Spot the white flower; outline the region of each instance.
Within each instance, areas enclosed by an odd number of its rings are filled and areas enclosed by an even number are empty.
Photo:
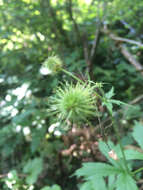
[[[31,132],[29,127],[24,127],[23,130],[24,135],[26,136],[30,134]]]
[[[13,187],[12,188],[12,183],[6,180],[6,182],[5,182],[8,188],[12,189]]]
[[[61,124],[58,122],[53,124],[49,127],[49,130],[48,128],[49,133],[52,133],[56,127],[57,127]]]
[[[54,131],[54,135],[57,136],[59,136],[59,138],[62,134],[59,130],[55,130],[57,131]]]
[[[8,174],[8,178],[11,179],[13,178],[13,175],[10,171]]]

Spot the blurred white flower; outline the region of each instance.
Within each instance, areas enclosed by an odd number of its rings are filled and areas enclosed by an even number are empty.
[[[22,127],[20,126],[22,125],[17,125],[15,130],[16,130],[17,133],[20,132]]]
[[[40,73],[43,75],[47,75],[52,73],[52,71],[47,68],[43,66],[40,68]]]
[[[11,101],[11,97],[8,93],[8,95],[6,95],[5,100],[7,101]]]
[[[59,130],[55,130],[54,133],[55,136],[61,136],[62,134]]]
[[[13,117],[19,112],[16,108],[13,108],[11,114],[12,118]]]
[[[20,87],[19,87],[12,91],[12,94],[17,96],[17,99],[20,100],[26,95],[28,87],[29,87],[29,84],[25,83]]]
[[[0,83],[4,82],[4,79],[2,78],[0,78]]]
[[[55,131],[53,130],[61,124],[58,122],[53,124],[49,127],[48,131],[50,132],[48,133],[51,133]]]
[[[38,124],[37,128],[40,129],[42,128],[42,125],[40,124]]]
[[[12,182],[6,180],[6,182],[5,182],[8,188],[13,189],[12,184]]]
[[[30,134],[31,132],[29,127],[24,127],[23,130],[24,135],[26,136]]]
[[[13,178],[13,175],[10,171],[8,174],[8,178],[11,179]]]

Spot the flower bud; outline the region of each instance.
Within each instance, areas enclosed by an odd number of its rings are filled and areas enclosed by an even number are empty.
[[[58,56],[51,56],[49,57],[44,61],[43,65],[46,69],[47,68],[54,74],[58,73],[62,68],[63,64],[61,60]]]

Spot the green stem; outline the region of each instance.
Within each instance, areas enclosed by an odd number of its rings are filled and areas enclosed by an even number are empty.
[[[64,69],[62,69],[62,71],[76,80],[81,83],[84,84],[84,82],[74,75],[70,72],[69,72]]]
[[[140,168],[136,170],[133,172],[131,173],[134,175],[139,172],[143,170],[143,166],[142,168]]]
[[[123,158],[124,164],[127,172],[130,176],[130,173],[127,162],[125,155],[123,146],[122,146],[120,137],[118,129],[116,125],[116,123],[112,114],[111,112],[110,114],[111,118],[114,130],[119,144]]]

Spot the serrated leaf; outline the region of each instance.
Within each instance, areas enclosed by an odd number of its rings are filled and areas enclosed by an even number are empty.
[[[105,96],[108,100],[109,99],[115,95],[114,92],[114,87],[112,87],[109,92],[106,93]]]
[[[111,99],[110,102],[115,104],[118,105],[122,105],[131,106],[121,101],[113,99]]]
[[[117,190],[138,190],[138,188],[135,181],[130,175],[123,173],[121,174],[117,177],[116,186],[117,186]]]
[[[75,173],[76,176],[81,177],[79,176],[84,176],[86,178],[92,176],[97,176],[101,177],[104,176],[115,175],[121,173],[121,170],[112,166],[108,164],[102,163],[96,163],[90,162],[88,163],[84,163],[82,168],[78,169]]]
[[[85,182],[82,186],[81,184],[80,190],[99,190],[97,189],[107,190],[105,181],[102,177],[94,176],[90,178],[89,178],[87,182]]]
[[[142,149],[143,149],[143,124],[141,124],[138,122],[136,122],[135,125],[133,132],[134,133],[132,133],[134,138]]]

